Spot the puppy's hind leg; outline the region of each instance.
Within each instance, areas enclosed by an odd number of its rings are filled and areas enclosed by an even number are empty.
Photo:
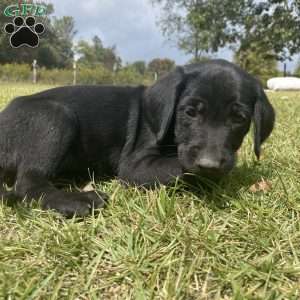
[[[46,122],[40,122],[38,128],[36,128],[34,139],[28,137],[28,141],[20,146],[20,151],[22,151],[21,160],[18,167],[15,190],[16,195],[26,200],[37,199],[41,199],[41,204],[43,209],[53,209],[68,217],[77,216],[85,216],[90,214],[92,207],[97,208],[103,207],[106,199],[103,193],[100,198],[95,192],[79,193],[72,193],[57,189],[49,180],[55,176],[60,165],[68,154],[76,136],[77,131],[75,122],[63,114],[56,113],[55,124],[51,119]]]
[[[26,199],[41,199],[41,205],[43,209],[52,209],[57,211],[67,217],[71,217],[74,215],[81,217],[89,215],[92,208],[100,208],[104,206],[106,199],[100,198],[96,193],[92,192],[83,193],[75,192],[72,193],[59,190],[52,185],[46,176],[39,171],[26,170],[28,171],[18,174],[16,189],[17,196],[26,197]]]

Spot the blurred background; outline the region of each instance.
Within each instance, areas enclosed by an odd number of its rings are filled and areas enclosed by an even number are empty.
[[[41,35],[39,46],[35,49],[25,46],[15,49],[10,46],[8,34],[1,30],[0,41],[0,82],[34,82],[53,85],[80,84],[150,84],[177,65],[217,58],[225,58],[238,64],[266,84],[267,79],[278,76],[300,76],[299,54],[300,50],[300,2],[296,0],[270,0],[264,1],[242,0],[216,0],[212,1],[198,0],[98,0],[75,1],[70,0],[34,1],[20,1],[2,0],[0,4],[0,28],[12,21],[14,17],[7,17],[3,13],[6,7],[13,4],[36,3],[46,6],[46,15],[35,18],[45,25],[46,31]]]

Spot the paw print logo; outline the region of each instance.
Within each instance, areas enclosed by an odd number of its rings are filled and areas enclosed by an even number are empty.
[[[33,48],[37,47],[39,44],[39,34],[43,33],[45,29],[44,25],[41,23],[36,23],[35,17],[29,16],[25,19],[25,21],[23,17],[17,16],[19,17],[15,17],[12,23],[7,23],[4,28],[4,30],[6,33],[11,35],[10,39],[10,43],[13,48],[18,48],[22,46],[27,46]]]

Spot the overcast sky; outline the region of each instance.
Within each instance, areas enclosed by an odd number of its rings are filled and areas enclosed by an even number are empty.
[[[185,63],[191,58],[175,48],[171,43],[166,41],[165,37],[163,36],[157,23],[159,17],[160,11],[152,6],[149,0],[86,0],[82,1],[66,0],[49,0],[44,2],[54,3],[55,15],[58,16],[69,15],[74,17],[77,31],[76,40],[81,39],[91,39],[94,35],[98,35],[106,46],[116,45],[118,54],[123,60],[123,62],[132,62],[138,60],[144,60],[149,61],[154,58],[158,57],[162,58],[167,57],[174,60],[180,65]],[[215,57],[224,58],[230,60],[232,59],[232,53],[228,50],[221,50]],[[288,63],[288,69],[293,69],[295,62]]]

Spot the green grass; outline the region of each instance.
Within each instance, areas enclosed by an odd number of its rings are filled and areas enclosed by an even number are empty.
[[[277,111],[277,121],[275,131],[264,147],[262,159],[259,163],[255,161],[251,136],[247,137],[239,155],[239,163],[228,179],[210,192],[202,190],[199,185],[197,194],[179,187],[146,191],[133,188],[125,189],[117,181],[97,183],[97,187],[111,195],[109,206],[97,215],[82,220],[67,220],[53,212],[42,212],[36,203],[29,207],[20,204],[16,207],[0,206],[0,299],[265,299],[300,299],[300,293],[300,93],[278,93],[268,94]],[[25,85],[0,85],[0,102],[2,108],[13,96],[28,94],[48,87]],[[272,183],[271,191],[251,193],[248,188],[262,178]]]

